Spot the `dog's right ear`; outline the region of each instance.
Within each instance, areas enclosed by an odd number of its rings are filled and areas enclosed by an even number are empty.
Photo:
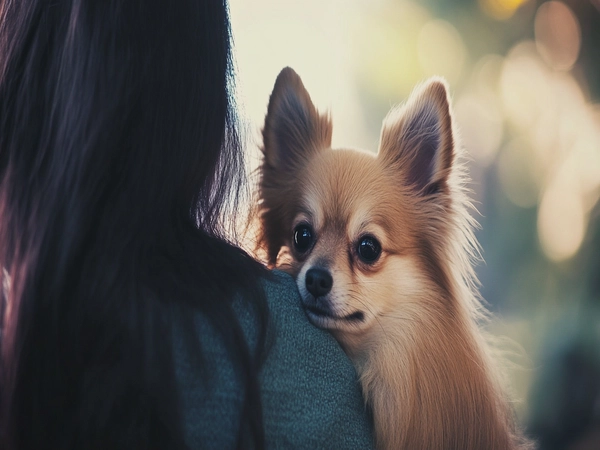
[[[258,238],[258,248],[265,248],[268,264],[275,265],[280,248],[285,245],[291,232],[288,228],[293,214],[292,201],[298,197],[297,172],[302,169],[314,154],[331,146],[332,127],[328,115],[320,115],[311,100],[299,76],[290,68],[284,68],[278,76],[269,103],[263,133],[263,148],[264,158],[260,169],[259,198],[257,204],[262,226]]]
[[[263,138],[265,162],[275,170],[292,173],[302,165],[313,153],[331,146],[332,127],[329,115],[320,115],[314,105],[298,74],[292,68],[286,67],[279,74],[269,101],[268,110],[263,131]]]

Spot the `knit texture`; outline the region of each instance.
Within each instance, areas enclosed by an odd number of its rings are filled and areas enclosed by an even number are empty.
[[[332,336],[310,324],[300,304],[299,294],[292,278],[280,272],[273,272],[273,280],[265,280],[264,284],[270,315],[270,332],[273,338],[260,375],[264,425],[268,449],[368,449],[373,447],[371,420],[365,407],[356,373],[351,363]],[[177,354],[177,373],[180,381],[185,418],[185,425],[190,448],[226,449],[235,447],[242,399],[241,380],[236,376],[223,344],[207,321],[201,315],[196,321],[203,354],[201,364],[192,364],[192,357],[181,342]],[[235,308],[250,345],[254,344],[256,336],[254,316],[240,302]]]

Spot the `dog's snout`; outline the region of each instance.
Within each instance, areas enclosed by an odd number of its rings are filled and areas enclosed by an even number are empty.
[[[307,271],[305,279],[306,287],[307,289],[315,298],[323,296],[329,293],[332,287],[333,283],[333,279],[329,272],[323,269],[319,268],[312,268]]]

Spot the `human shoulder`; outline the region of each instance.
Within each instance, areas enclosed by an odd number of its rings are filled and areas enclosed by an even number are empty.
[[[276,448],[372,448],[372,432],[370,422],[361,393],[358,378],[350,361],[330,334],[313,326],[306,318],[294,280],[289,275],[274,271],[264,283],[270,314],[270,331],[276,335],[261,372],[261,382],[265,430],[270,446]]]
[[[268,312],[266,355],[259,372],[264,430],[268,448],[332,448],[365,449],[372,448],[372,427],[361,393],[357,375],[350,361],[330,334],[313,326],[306,318],[293,277],[274,270],[259,280],[264,290]],[[190,362],[191,355],[186,350],[180,350],[177,366],[183,401],[186,431],[190,448],[229,448],[235,445],[235,431],[239,426],[239,411],[242,406],[243,388],[233,362],[224,344],[207,319],[199,312],[195,322],[202,352],[202,364],[198,366]],[[251,349],[256,350],[257,334],[257,312],[248,293],[242,293],[232,305]]]

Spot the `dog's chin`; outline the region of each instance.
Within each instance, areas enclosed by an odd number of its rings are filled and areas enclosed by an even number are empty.
[[[365,320],[365,316],[364,312],[358,310],[348,314],[338,314],[334,311],[327,310],[303,301],[303,307],[311,323],[320,328],[334,330],[344,330],[350,328],[354,328],[361,325]]]

